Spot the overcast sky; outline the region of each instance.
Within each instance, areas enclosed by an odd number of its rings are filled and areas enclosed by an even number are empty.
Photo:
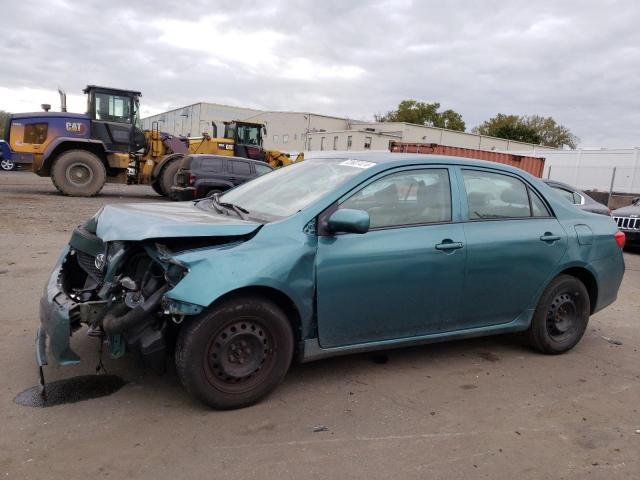
[[[85,111],[82,87],[92,84],[142,90],[143,116],[202,101],[273,110],[301,110],[368,120],[376,113],[391,110],[404,98],[433,101],[462,113],[468,130],[497,113],[550,115],[579,135],[582,147],[640,147],[640,1],[413,1],[298,0],[242,1],[68,1],[62,0],[2,2],[0,46],[0,108],[13,112],[38,110],[43,102],[58,108],[57,86],[67,89],[70,110]]]

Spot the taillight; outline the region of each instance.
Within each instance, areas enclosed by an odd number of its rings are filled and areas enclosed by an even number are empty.
[[[626,239],[624,232],[620,231],[617,231],[614,236],[615,239],[617,244],[620,248],[624,248]]]
[[[190,172],[188,182],[189,180],[189,186],[193,186],[195,183],[196,177],[192,174]]]

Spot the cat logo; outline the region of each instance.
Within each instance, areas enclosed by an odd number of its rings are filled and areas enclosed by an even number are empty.
[[[85,124],[81,122],[66,122],[65,127],[68,132],[75,133],[83,134],[85,132],[86,128]]]

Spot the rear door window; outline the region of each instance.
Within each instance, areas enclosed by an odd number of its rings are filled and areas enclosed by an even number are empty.
[[[541,202],[536,202],[537,215],[532,215],[532,206],[529,199],[530,193],[524,182],[514,177],[507,175],[477,170],[463,170],[462,172],[465,186],[470,220],[524,218],[534,216],[548,216],[542,214],[546,208],[541,210]]]
[[[531,204],[532,216],[537,217],[547,217],[551,216],[549,211],[547,207],[537,193],[530,189],[529,188],[529,193]]]
[[[222,159],[219,158],[203,157],[200,164],[202,170],[211,173],[218,173],[222,172]]]
[[[250,165],[248,162],[231,160],[230,163],[230,172],[237,175],[244,176],[249,176],[251,173]]]

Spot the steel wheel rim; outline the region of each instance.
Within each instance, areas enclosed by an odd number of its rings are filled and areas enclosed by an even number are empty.
[[[14,163],[10,160],[4,159],[0,161],[0,166],[5,170],[12,170],[14,166]]]
[[[83,186],[89,184],[92,180],[94,175],[92,169],[85,164],[81,162],[75,162],[68,166],[65,173],[66,179],[71,183],[75,185],[79,185]]]
[[[222,327],[211,337],[206,349],[204,363],[204,369],[207,380],[213,386],[219,390],[230,393],[236,393],[249,390],[257,385],[267,374],[270,370],[274,359],[274,345],[272,335],[256,317],[240,317]]]
[[[557,295],[551,303],[547,313],[547,331],[552,340],[559,342],[564,341],[572,337],[579,324],[579,308],[576,302],[576,296],[566,292]]]

